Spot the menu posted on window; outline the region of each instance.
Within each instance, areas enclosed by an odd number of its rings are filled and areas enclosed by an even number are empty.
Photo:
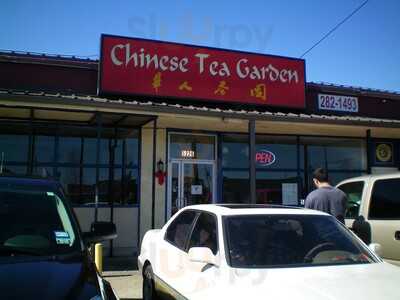
[[[298,205],[298,184],[296,183],[282,183],[282,204],[285,205]]]

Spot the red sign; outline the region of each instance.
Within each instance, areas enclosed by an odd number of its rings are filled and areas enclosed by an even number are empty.
[[[140,95],[203,100],[279,106],[298,108],[305,108],[305,60],[274,56],[194,46],[132,38],[128,38],[103,35],[101,46],[101,59],[99,92],[105,94]]]
[[[262,150],[256,153],[256,162],[264,166],[268,166],[271,165],[275,162],[276,158],[275,154],[273,152],[266,150]]]

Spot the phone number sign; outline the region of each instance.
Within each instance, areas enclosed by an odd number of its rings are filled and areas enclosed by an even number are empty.
[[[324,94],[318,94],[318,109],[321,110],[337,111],[344,112],[348,112],[355,113],[359,111],[358,99],[357,97],[343,96]]]

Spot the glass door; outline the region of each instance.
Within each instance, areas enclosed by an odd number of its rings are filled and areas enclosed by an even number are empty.
[[[170,165],[170,180],[169,184],[170,188],[170,200],[171,206],[169,212],[169,217],[185,206],[199,204],[209,204],[214,202],[215,188],[215,168],[213,163],[207,162],[174,161],[173,161]]]
[[[212,203],[213,195],[213,164],[205,163],[187,163],[183,162],[183,198],[185,206],[189,205],[202,204],[208,204]]]

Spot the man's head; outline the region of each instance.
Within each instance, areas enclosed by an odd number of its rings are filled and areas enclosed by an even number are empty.
[[[329,184],[328,174],[327,173],[325,169],[321,168],[317,168],[313,173],[313,179],[314,185],[318,188]]]

